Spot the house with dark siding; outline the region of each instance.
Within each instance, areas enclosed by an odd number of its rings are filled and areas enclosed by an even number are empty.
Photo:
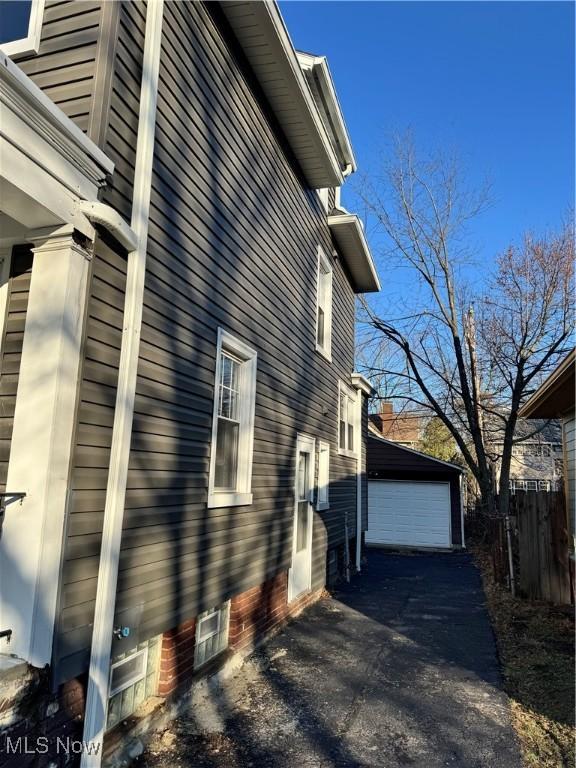
[[[296,53],[275,2],[33,2],[16,18],[4,4],[0,80],[2,107],[0,353],[0,512],[0,763],[7,737],[69,734],[101,745],[150,695],[173,696],[234,653],[245,653],[275,627],[316,599],[325,585],[360,570],[363,533],[367,524],[366,446],[368,381],[354,372],[355,295],[380,289],[361,221],[340,204],[340,188],[357,165],[326,58]],[[82,757],[83,765],[99,765],[102,751]],[[18,766],[39,757],[16,756]]]

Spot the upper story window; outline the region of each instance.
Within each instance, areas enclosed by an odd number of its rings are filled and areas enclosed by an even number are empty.
[[[219,507],[252,503],[251,484],[257,353],[245,344],[219,328],[216,364],[215,389],[208,501],[208,507]]]
[[[331,359],[332,304],[332,267],[328,258],[320,246],[318,252],[317,283],[317,305],[316,328],[316,349],[324,355],[327,359]]]
[[[356,399],[357,395],[340,381],[339,385],[338,444],[340,453],[351,456],[355,456],[357,448],[356,421]]]
[[[40,41],[44,8],[44,0],[20,0],[19,2],[0,0],[0,48],[4,54],[11,56],[18,54],[34,54],[38,52]]]

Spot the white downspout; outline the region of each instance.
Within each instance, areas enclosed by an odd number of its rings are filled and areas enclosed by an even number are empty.
[[[163,10],[163,0],[149,0],[147,8],[142,80],[141,88],[131,227],[136,236],[136,247],[128,255],[123,331],[111,449],[109,474],[107,486],[88,685],[83,740],[85,744],[81,762],[81,768],[99,768],[102,758],[102,749],[107,713],[109,674],[120,548],[131,437],[141,329],[155,128]],[[103,210],[92,212],[98,216]]]

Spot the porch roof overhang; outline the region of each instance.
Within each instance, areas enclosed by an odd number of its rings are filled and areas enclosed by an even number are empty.
[[[380,290],[380,284],[377,272],[361,221],[357,215],[336,210],[328,218],[328,225],[336,245],[348,268],[354,289],[358,293],[376,292]]]
[[[99,189],[105,186],[114,169],[114,164],[8,57],[0,57],[0,105],[2,112],[0,131],[0,150],[2,158],[0,177],[0,222],[3,238],[17,238],[32,229],[70,224],[90,238],[93,234],[93,227],[78,206],[79,201],[97,201]]]
[[[519,416],[525,418],[556,418],[573,410],[575,406],[575,375],[576,349],[573,349],[532,395],[519,411]]]
[[[261,2],[246,1],[242,2],[223,0],[220,5],[224,15],[238,41],[299,164],[309,185],[317,189],[338,186],[342,184],[346,167],[342,167],[319,112],[276,2],[265,0]]]

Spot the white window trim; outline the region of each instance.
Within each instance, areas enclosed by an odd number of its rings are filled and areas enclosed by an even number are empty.
[[[330,508],[330,495],[329,491],[330,487],[330,443],[323,441],[319,441],[318,446],[318,481],[316,499],[316,511],[322,511]],[[326,480],[325,486],[326,490],[326,497],[325,501],[320,501],[321,473],[321,457],[324,451],[327,455]]]
[[[316,351],[323,355],[331,363],[332,319],[333,289],[333,268],[329,258],[320,245],[318,247],[317,265],[316,298],[315,342]],[[329,275],[329,295],[326,302],[324,323],[325,329],[325,344],[321,346],[318,342],[318,315],[320,284],[320,278],[321,266]]]
[[[110,667],[110,678],[108,699],[111,698],[120,692],[128,688],[146,677],[148,660],[148,648],[146,647],[114,663]],[[114,669],[141,656],[145,657],[143,661],[143,673],[134,676],[115,688],[112,688],[112,678]]]
[[[0,45],[0,51],[8,56],[37,54],[39,50],[43,20],[45,0],[32,0],[28,32],[27,36],[21,39],[8,42]]]
[[[207,507],[212,508],[246,505],[252,504],[253,496],[251,489],[256,383],[257,355],[256,351],[220,327],[218,333],[214,390],[214,398]],[[216,440],[218,424],[218,388],[221,370],[221,351],[228,351],[242,360],[240,385],[241,389],[240,406],[240,431],[238,443],[237,487],[235,491],[221,491],[214,488],[216,462]]]
[[[358,422],[356,403],[360,394],[352,389],[343,382],[339,380],[338,393],[337,422],[337,436],[338,454],[344,456],[351,458],[357,458],[358,454],[358,447],[360,432],[360,426]],[[340,447],[340,416],[341,394],[346,394],[352,401],[354,416],[352,421],[354,432],[354,443],[355,449],[351,451],[350,449]]]

